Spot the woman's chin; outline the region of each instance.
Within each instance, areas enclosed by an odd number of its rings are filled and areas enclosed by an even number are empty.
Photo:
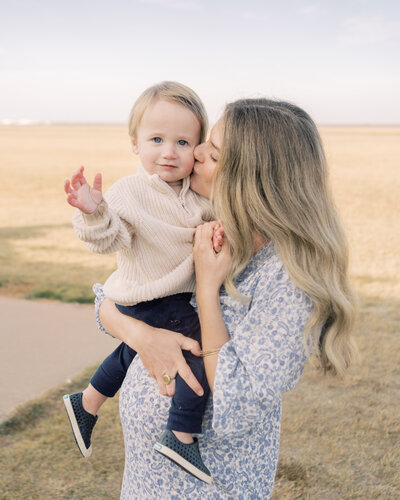
[[[196,177],[197,177],[195,173],[194,174],[194,170],[190,176],[190,189],[195,192],[198,193],[197,181]]]
[[[204,182],[200,176],[194,171],[193,171],[190,177],[190,189],[200,195],[208,199],[210,199],[211,194],[211,190],[210,190],[207,182]]]

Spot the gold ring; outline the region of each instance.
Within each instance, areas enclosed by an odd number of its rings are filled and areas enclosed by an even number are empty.
[[[162,377],[163,381],[165,385],[169,385],[170,383],[173,379],[174,378],[171,378],[168,374],[164,374]]]

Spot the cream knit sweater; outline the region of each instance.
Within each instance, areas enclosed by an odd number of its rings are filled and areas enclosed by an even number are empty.
[[[97,253],[108,253],[117,252],[117,270],[105,281],[104,290],[105,296],[122,305],[130,305],[182,292],[194,292],[195,286],[192,247],[193,238],[196,226],[212,218],[208,200],[189,190],[190,178],[183,179],[181,191],[178,196],[173,189],[156,174],[151,176],[142,167],[138,167],[136,174],[119,179],[105,194],[105,199],[93,214],[87,215],[78,210],[73,215],[73,227],[79,238],[87,243],[90,250]]]

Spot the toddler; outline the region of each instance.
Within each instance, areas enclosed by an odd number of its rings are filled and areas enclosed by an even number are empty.
[[[86,242],[91,251],[99,253],[117,252],[117,270],[104,282],[104,295],[113,301],[122,313],[141,320],[155,327],[177,331],[200,342],[200,327],[198,317],[190,302],[191,295],[195,288],[192,248],[192,242],[196,226],[211,219],[209,201],[190,190],[190,176],[194,163],[193,148],[205,139],[207,120],[205,109],[198,96],[190,88],[175,82],[163,82],[144,91],[134,104],[129,121],[129,131],[134,151],[142,161],[135,174],[119,179],[102,197],[101,174],[96,174],[92,188],[85,180],[83,166],[64,184],[68,203],[78,209],[73,215],[73,227],[79,238]],[[154,448],[201,480],[211,483],[211,476],[200,456],[197,439],[192,434],[201,432],[201,423],[209,390],[202,359],[184,350],[185,359],[204,390],[203,396],[197,396],[177,374],[175,395],[173,396],[166,428]],[[122,342],[117,349],[104,360],[91,379],[87,388],[82,392],[64,396],[64,402],[78,448],[86,458],[91,455],[91,434],[97,419],[97,411],[108,397],[113,397],[121,386],[130,364],[137,352]],[[163,381],[168,384],[171,379],[166,373]]]

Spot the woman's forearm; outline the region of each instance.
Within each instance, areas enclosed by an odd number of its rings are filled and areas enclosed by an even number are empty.
[[[214,230],[218,225],[217,221],[198,226],[196,230],[193,251],[195,265],[196,279],[196,301],[198,306],[201,328],[202,348],[205,353],[208,351],[218,349],[228,341],[229,337],[222,314],[219,295],[220,288],[226,276],[228,267],[231,260],[230,247],[227,241],[223,242],[219,252],[215,252],[213,245]],[[207,379],[211,390],[213,391],[218,358],[218,352],[203,357]]]
[[[202,348],[203,352],[212,351],[221,347],[229,340],[229,337],[221,311],[219,295],[218,291],[210,292],[202,291],[198,289],[196,293],[196,299],[198,307],[201,328]],[[204,357],[204,362],[207,379],[211,390],[214,390],[215,375],[218,358],[218,352]]]
[[[114,337],[124,342],[137,352],[138,350],[138,346],[142,335],[147,325],[141,321],[137,319],[121,314],[116,307],[114,302],[106,298],[101,304],[99,310],[99,317],[103,327]]]

